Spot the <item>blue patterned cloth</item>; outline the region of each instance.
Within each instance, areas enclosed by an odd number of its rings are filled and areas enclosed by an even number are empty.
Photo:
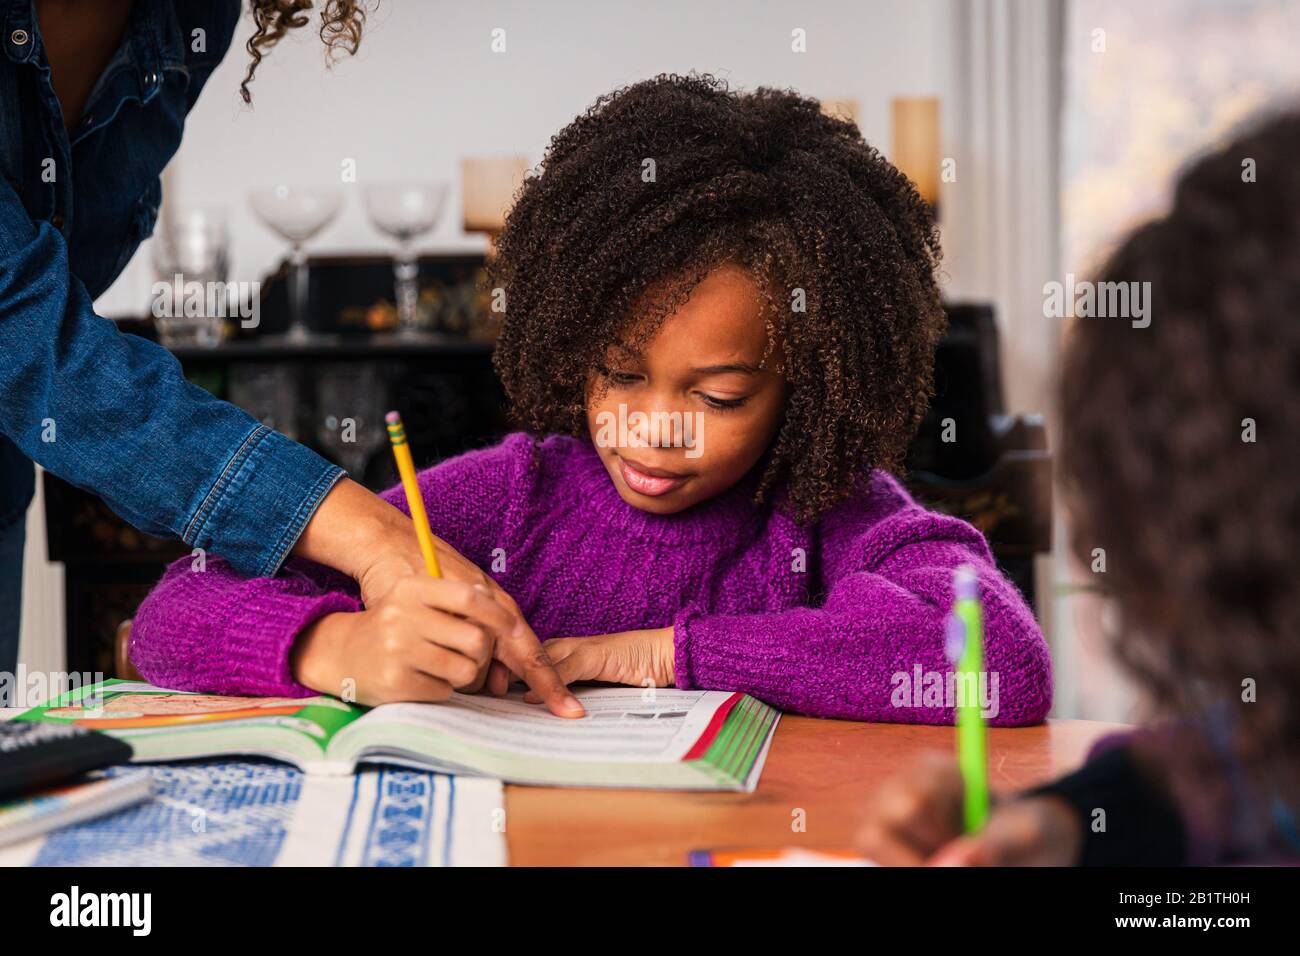
[[[311,777],[289,765],[268,761],[189,762],[113,768],[108,774],[145,773],[152,774],[155,793],[150,800],[125,810],[48,834],[22,859],[2,853],[3,862],[47,866],[278,866],[400,866],[497,865],[504,862],[504,813],[499,782],[384,766],[364,768],[351,777]]]

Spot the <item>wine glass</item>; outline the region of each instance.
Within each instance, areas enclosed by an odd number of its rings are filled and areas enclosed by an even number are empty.
[[[303,245],[333,221],[341,206],[341,195],[338,189],[327,186],[290,186],[282,184],[255,190],[250,197],[253,210],[261,222],[291,243],[288,295],[291,324],[286,335],[287,340],[300,342],[312,338],[306,322],[308,290],[308,267]]]
[[[293,440],[299,440],[299,418],[298,369],[295,364],[251,362],[230,364],[228,375],[228,398],[230,402],[247,412],[264,424]]]
[[[354,363],[327,363],[317,367],[315,408],[316,418],[316,438],[329,457],[341,466],[357,481],[364,481],[367,463],[375,451],[387,443],[387,430],[383,417],[387,402],[387,390],[382,371],[374,365]]]
[[[414,249],[414,240],[435,227],[442,213],[447,193],[447,185],[441,182],[395,182],[368,185],[364,193],[367,212],[375,227],[398,241],[398,252],[394,259],[395,296],[399,321],[400,335],[409,336],[420,332],[417,311],[419,265]]]
[[[224,318],[220,315],[187,315],[185,300],[190,283],[209,284],[226,282],[229,268],[229,233],[224,212],[218,208],[194,207],[175,212],[165,207],[160,225],[152,245],[152,261],[158,282],[155,287],[157,299],[154,303],[155,326],[162,344],[168,347],[191,345],[216,346],[222,341]]]

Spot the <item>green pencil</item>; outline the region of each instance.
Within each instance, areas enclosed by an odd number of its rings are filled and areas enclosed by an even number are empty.
[[[978,594],[978,578],[973,568],[965,564],[954,571],[954,604],[948,627],[949,654],[954,658],[957,693],[957,741],[959,766],[964,783],[963,818],[966,833],[976,833],[986,824],[990,810],[987,767],[987,740],[979,684],[984,668],[982,609]]]

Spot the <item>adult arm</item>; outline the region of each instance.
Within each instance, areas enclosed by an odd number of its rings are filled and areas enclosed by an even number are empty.
[[[159,345],[120,332],[111,321],[96,314],[86,288],[72,272],[64,237],[48,223],[31,221],[14,189],[0,180],[0,429],[23,453],[66,481],[95,493],[128,522],[151,534],[180,538],[192,547],[219,553],[243,574],[274,574],[293,547],[322,501],[342,475],[341,469],[185,380],[177,360]]]

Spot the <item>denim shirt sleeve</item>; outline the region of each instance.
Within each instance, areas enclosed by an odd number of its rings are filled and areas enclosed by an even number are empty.
[[[326,493],[343,474],[341,469],[185,380],[177,360],[159,345],[119,332],[111,321],[97,315],[85,287],[71,272],[64,236],[44,221],[32,222],[12,188],[0,179],[0,430],[31,459],[73,484],[97,494],[125,520],[150,534],[179,537],[192,547],[218,553],[244,574],[274,575]]]

